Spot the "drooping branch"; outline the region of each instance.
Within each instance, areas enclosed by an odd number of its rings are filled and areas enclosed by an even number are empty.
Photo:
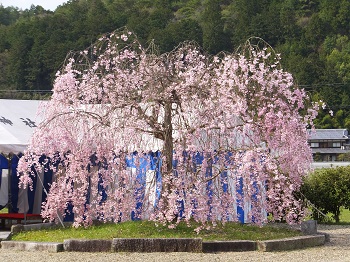
[[[90,48],[69,57],[61,71],[57,74],[52,97],[44,112],[45,123],[35,133],[25,158],[32,163],[40,163],[35,157],[44,151],[50,156],[59,153],[65,157],[65,170],[54,185],[44,206],[44,213],[54,220],[57,208],[65,211],[68,202],[74,205],[77,224],[87,224],[104,213],[104,221],[123,221],[129,219],[131,211],[145,219],[154,219],[164,223],[176,223],[178,219],[194,220],[204,224],[209,221],[237,219],[237,213],[233,204],[243,207],[244,203],[251,208],[250,215],[260,224],[266,221],[265,212],[270,212],[277,219],[282,217],[289,222],[299,220],[302,209],[293,195],[293,190],[299,186],[302,178],[310,167],[311,151],[307,144],[308,135],[305,127],[316,115],[316,107],[309,107],[307,94],[294,85],[292,76],[280,69],[278,55],[269,55],[268,50],[251,45],[238,54],[221,53],[214,57],[206,55],[198,45],[190,42],[183,43],[169,53],[159,54],[152,45],[148,48],[144,48],[133,33],[125,29],[103,37]],[[162,177],[154,190],[143,190],[144,183],[156,180],[155,175]],[[99,161],[105,163],[103,168],[88,169],[92,155]],[[22,181],[30,181],[25,160],[21,160]],[[97,198],[91,206],[84,204],[91,189]],[[101,185],[106,192],[107,198],[102,198]],[[141,208],[137,209],[142,198],[146,199]],[[80,188],[71,188],[72,184],[84,186]],[[161,151],[156,153],[147,154],[150,150]],[[152,178],[147,181],[146,174]],[[86,181],[91,181],[89,188]]]

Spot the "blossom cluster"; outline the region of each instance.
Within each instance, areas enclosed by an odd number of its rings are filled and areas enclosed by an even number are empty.
[[[55,80],[53,94],[43,113],[45,121],[37,128],[29,147],[19,166],[22,185],[30,184],[30,167],[34,165],[40,169],[39,157],[43,154],[49,159],[59,161],[60,165],[52,165],[56,175],[47,199],[43,204],[43,215],[54,221],[72,205],[76,225],[90,225],[94,219],[118,222],[133,218],[150,219],[174,225],[180,221],[198,221],[203,224],[238,220],[237,208],[246,208],[250,221],[259,224],[267,222],[267,213],[274,219],[296,222],[303,218],[303,208],[293,194],[300,186],[304,175],[308,172],[312,158],[310,149],[307,143],[308,135],[307,129],[317,114],[317,106],[310,106],[306,92],[295,85],[291,74],[281,69],[278,55],[270,54],[267,49],[248,46],[249,54],[219,54],[215,57],[207,56],[196,43],[184,42],[170,53],[158,54],[152,45],[146,48],[141,45],[134,34],[124,29],[102,38],[92,47],[69,58]],[[145,173],[153,171],[153,190],[146,186]],[[150,152],[160,152],[155,164],[149,158]],[[132,155],[134,163],[132,168],[126,164]],[[146,169],[140,167],[142,162],[147,161]]]

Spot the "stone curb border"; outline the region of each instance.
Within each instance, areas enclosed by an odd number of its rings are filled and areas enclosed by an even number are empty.
[[[112,251],[115,252],[191,252],[198,253],[202,252],[202,238],[169,238],[168,239],[164,238],[158,238],[150,239],[152,238],[138,239],[133,239],[117,238],[112,240]]]
[[[317,233],[317,225],[315,221],[307,221],[302,227],[303,236],[282,239],[261,241],[246,241],[242,240],[232,241],[204,241],[200,238],[176,238],[172,239],[160,238],[151,239],[151,238],[142,239],[130,238],[116,238],[112,240],[103,240],[99,239],[91,240],[72,239],[66,240],[62,243],[46,242],[10,241],[11,234],[22,231],[36,230],[50,228],[56,224],[50,223],[44,223],[28,225],[16,225],[12,226],[11,231],[7,239],[0,240],[0,247],[3,249],[23,251],[37,251],[60,252],[64,251],[73,252],[197,252],[209,253],[218,252],[232,252],[255,251],[269,252],[295,250],[322,245],[329,241],[329,235],[325,233]]]
[[[43,251],[52,252],[54,253],[64,251],[63,245],[62,243],[46,242],[38,242],[18,241],[1,241],[1,249],[11,250],[18,251]]]
[[[259,252],[260,251],[269,252],[282,251],[286,251],[311,247],[317,246],[324,245],[326,241],[326,236],[321,234],[316,235],[304,236],[276,240],[258,241],[257,243]]]
[[[204,242],[199,238],[189,239],[191,238],[169,239],[160,238],[152,239],[125,239],[118,238],[111,240],[80,240],[76,239],[64,240],[64,243],[31,242],[25,241],[11,241],[9,240],[1,242],[1,249],[21,251],[37,251],[60,252],[64,251],[71,252],[193,252],[197,253],[230,252],[257,251],[267,252],[286,251],[324,245],[326,241],[326,237],[323,233],[318,235],[302,236],[298,237],[274,240],[260,241],[216,241]]]

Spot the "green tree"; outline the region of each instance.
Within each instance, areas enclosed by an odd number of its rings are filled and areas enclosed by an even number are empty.
[[[310,47],[311,47],[314,52],[317,52],[317,49],[321,46],[323,42],[326,37],[331,31],[330,25],[325,20],[320,17],[318,13],[314,13],[310,18],[308,22],[304,28],[303,27],[304,33],[303,32],[304,40],[308,45]]]
[[[4,25],[7,26],[12,24],[15,23],[20,16],[20,11],[17,9],[19,8],[11,7],[7,7],[5,8],[1,3],[0,5],[0,25]]]
[[[328,55],[326,55],[326,63],[328,72],[335,74],[341,82],[350,83],[350,41],[348,36],[344,35],[338,35],[335,39],[333,44],[333,48],[327,47],[330,49]],[[325,39],[325,45],[327,42]]]
[[[322,215],[317,211],[319,210],[324,214],[331,213],[335,221],[339,223],[339,218],[342,207],[349,208],[350,206],[350,167],[338,167],[336,168],[328,168],[318,169],[305,178],[304,182],[301,188],[302,194],[315,206],[311,206],[313,213],[313,218],[320,221],[324,219]]]
[[[254,31],[257,29],[252,26],[252,20],[255,24],[262,20],[258,17],[267,8],[269,7],[271,1],[265,0],[235,0],[230,3],[224,8],[223,13],[223,18],[225,22],[225,32],[229,33],[231,38],[232,44],[235,48],[239,46],[245,42],[250,36],[259,37]]]
[[[347,0],[342,0],[334,1],[324,0],[321,2],[320,9],[320,15],[332,28],[332,32],[335,33],[341,34],[343,35],[348,34],[350,27],[350,18],[349,14],[350,6],[350,2]]]
[[[9,56],[9,52],[7,51],[5,51],[0,53],[0,72],[2,72],[0,75],[0,90],[8,90],[14,88],[12,87],[11,87],[8,81],[8,70]]]
[[[127,23],[127,27],[131,30],[136,33],[136,34],[140,39],[141,42],[147,41],[149,35],[151,31],[149,16],[150,15],[149,10],[145,9],[138,9],[134,8],[130,15],[128,16]]]
[[[185,0],[181,1],[175,1],[171,4],[174,9],[174,14],[177,20],[188,19],[193,19],[198,21],[199,19],[200,13],[202,9],[202,1],[204,0]]]
[[[297,5],[299,12],[300,15],[303,16],[309,16],[318,11],[320,2],[319,0],[297,0]]]
[[[224,31],[224,22],[222,18],[221,11],[220,0],[207,0],[203,2],[204,10],[201,16],[201,22],[203,30],[203,46],[206,51],[210,53],[215,54],[220,51],[225,50],[229,51],[231,48],[229,39],[228,35]]]
[[[9,49],[10,47],[10,45],[8,35],[8,27],[3,25],[0,25],[0,53],[5,51]]]
[[[286,41],[292,41],[293,39],[297,39],[299,38],[301,33],[301,29],[299,25],[297,23],[297,19],[298,19],[294,2],[296,2],[293,0],[289,0],[291,1],[282,1],[275,5],[269,8],[277,9],[279,5],[279,9],[280,30],[280,34],[282,34],[282,38]],[[270,25],[273,26],[273,24]]]
[[[99,34],[113,31],[114,30],[113,25],[112,19],[111,19],[108,11],[103,1],[101,0],[90,0],[87,11],[86,16],[86,24],[87,28],[84,32],[89,36],[90,40],[90,41],[94,41],[97,37]]]
[[[8,79],[9,84],[14,86],[18,90],[28,90],[26,83],[27,70],[29,53],[34,43],[34,37],[30,34],[31,30],[31,23],[28,21],[22,21],[15,24],[11,31],[11,45],[9,61],[9,68],[11,72],[10,80]]]
[[[160,52],[168,52],[174,49],[180,43],[186,41],[194,41],[201,45],[202,45],[202,29],[198,22],[194,20],[190,19],[181,19],[183,20],[173,22],[168,24],[166,28],[163,29],[153,30],[151,34],[150,33],[150,38],[155,39],[155,43],[159,46]]]

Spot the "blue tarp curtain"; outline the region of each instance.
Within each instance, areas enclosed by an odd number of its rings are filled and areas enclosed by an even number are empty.
[[[8,159],[2,155],[0,155],[0,210],[4,208],[7,205],[8,201]]]
[[[38,214],[41,210],[41,204],[46,198],[45,190],[49,190],[49,186],[52,181],[53,173],[49,168],[44,168],[43,174],[38,174],[33,167],[32,170],[36,174],[32,176],[33,182],[33,191],[28,188],[24,189],[19,188],[19,178],[17,172],[18,161],[22,154],[17,155],[12,155],[9,159],[0,154],[0,158],[0,195],[0,210],[7,205],[9,213],[17,213]],[[46,157],[41,157],[40,162],[44,161]],[[4,178],[6,178],[6,183],[3,182]]]
[[[135,211],[132,212],[131,217],[132,220],[138,220],[145,200],[145,190],[148,171],[155,172],[155,182],[156,180],[154,199],[154,206],[156,206],[160,196],[162,186],[161,165],[162,167],[161,153],[158,151],[146,154],[138,160],[138,166],[136,166],[135,161],[136,153],[132,154],[126,161],[127,167],[132,168],[137,172],[136,177],[137,181],[140,186],[135,193],[136,203]],[[248,221],[252,221],[247,217],[249,206],[242,208],[238,202],[243,200],[237,200],[237,205],[236,203],[238,219],[242,224]],[[202,165],[205,157],[203,153],[196,153],[194,159],[194,167]],[[212,191],[213,181],[208,178],[206,189],[210,202],[213,195],[213,189]],[[226,170],[221,175],[221,185],[224,192],[228,192],[228,184],[222,182],[228,175]],[[184,210],[184,205],[183,200],[178,200],[178,206],[179,216],[182,217]],[[215,159],[212,164],[207,166],[206,173],[207,178],[213,177],[212,165],[215,164]],[[243,195],[243,183],[241,178],[235,189],[237,193]],[[177,163],[174,159],[173,164],[175,174],[176,176],[176,169]],[[230,153],[229,153],[226,158],[229,159]]]
[[[24,193],[18,186],[19,178],[17,175],[17,168],[19,157],[15,155],[10,159],[11,169],[11,196],[10,203],[11,203],[9,212],[18,213],[40,213],[41,204],[46,198],[45,189],[49,192],[49,185],[54,178],[54,174],[50,168],[44,168],[43,174],[37,174],[33,166],[32,170],[35,174],[35,179],[33,179],[33,191],[27,189]],[[160,152],[151,152],[138,159],[136,165],[136,159],[137,153],[132,154],[126,160],[126,164],[128,168],[132,169],[136,172],[136,178],[137,182],[140,186],[136,190],[135,194],[136,202],[135,210],[130,214],[132,220],[139,220],[145,198],[145,193],[147,181],[147,172],[152,172],[155,182],[152,199],[154,206],[156,206],[160,196],[162,185],[161,169],[162,161]],[[236,206],[237,210],[238,218],[241,223],[245,223],[247,219],[247,208],[242,208],[238,202],[243,200],[237,200]],[[229,185],[221,181],[227,180],[228,175],[225,170],[220,176],[220,184],[224,192],[227,192]],[[71,204],[69,204],[66,211],[64,221],[73,221],[74,217]],[[7,158],[0,156],[0,172],[7,170],[9,162]],[[203,154],[197,153],[194,158],[195,166],[202,164],[204,159]],[[212,188],[213,180],[207,181],[207,193],[209,197],[208,201],[210,201],[213,193]],[[88,170],[92,166],[98,166],[98,168],[106,168],[92,156]],[[237,193],[243,195],[243,183],[241,178],[235,189]],[[103,202],[108,197],[103,186],[99,183],[98,188],[101,193]],[[183,215],[184,202],[178,201],[179,216],[182,217]],[[208,178],[212,177],[212,168],[209,164],[205,173]],[[0,175],[0,187],[3,188],[2,177]],[[88,192],[87,199],[87,204],[91,200]],[[43,156],[40,160],[41,163],[47,159]],[[0,208],[5,204],[0,201]],[[176,160],[173,163],[176,171]],[[50,164],[46,160],[46,165]],[[212,164],[215,164],[215,160]]]

